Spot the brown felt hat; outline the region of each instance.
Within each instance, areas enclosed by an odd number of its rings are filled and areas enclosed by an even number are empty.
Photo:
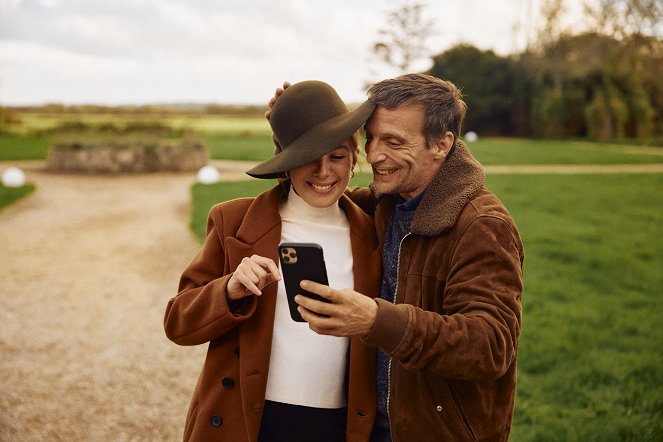
[[[297,83],[285,89],[272,107],[269,122],[275,136],[283,150],[271,158],[259,164],[246,172],[249,175],[258,178],[276,178],[281,174],[309,163],[321,157],[335,149],[362,127],[374,109],[375,105],[367,101],[351,112],[331,86],[324,82],[311,80]]]

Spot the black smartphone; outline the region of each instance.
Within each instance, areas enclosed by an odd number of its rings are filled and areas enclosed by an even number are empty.
[[[322,248],[319,244],[313,243],[289,243],[285,242],[278,245],[280,263],[290,311],[292,319],[298,322],[305,322],[297,310],[298,305],[294,300],[295,295],[300,294],[318,300],[325,302],[329,302],[328,300],[317,295],[304,290],[300,286],[300,282],[305,279],[328,285],[327,273]]]

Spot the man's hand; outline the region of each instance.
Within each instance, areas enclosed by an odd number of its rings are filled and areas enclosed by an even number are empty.
[[[277,88],[273,97],[271,97],[267,104],[269,109],[265,113],[264,115],[267,120],[269,120],[271,114],[271,110],[278,97],[282,94],[284,90],[288,88],[291,84],[286,81],[283,84],[283,88]],[[272,134],[272,140],[275,147],[274,151],[274,155],[278,154],[283,150],[279,143],[275,135],[276,134]]]
[[[358,336],[362,337],[368,334],[375,322],[378,308],[377,303],[371,298],[350,289],[339,290],[314,282],[305,280],[300,283],[301,288],[321,296],[331,301],[331,303],[322,302],[300,295],[295,296],[295,300],[299,305],[298,310],[305,321],[309,323],[309,328],[319,334],[346,337]]]
[[[256,255],[243,258],[230,279],[227,286],[227,297],[231,300],[237,300],[252,294],[259,296],[262,294],[262,290],[265,286],[281,279],[281,276],[277,266],[272,259]]]
[[[267,120],[269,120],[271,112],[271,108],[272,108],[277,99],[283,92],[286,89],[291,85],[290,82],[285,81],[282,88],[277,88],[273,97],[271,97],[267,104],[269,109],[266,111],[264,115]]]

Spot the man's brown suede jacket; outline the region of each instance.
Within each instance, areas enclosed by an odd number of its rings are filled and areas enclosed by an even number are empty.
[[[369,345],[380,348],[391,357],[389,384],[389,416],[393,441],[504,441],[508,439],[514,407],[517,347],[521,326],[522,269],[524,250],[515,223],[500,200],[484,187],[485,178],[482,168],[462,142],[458,141],[456,147],[428,188],[415,213],[410,232],[402,241],[399,255],[396,300],[394,304],[379,298],[377,322],[363,341]],[[378,236],[382,242],[395,199],[388,195],[377,200],[374,212]],[[371,213],[370,199],[365,191],[355,190],[351,197]]]

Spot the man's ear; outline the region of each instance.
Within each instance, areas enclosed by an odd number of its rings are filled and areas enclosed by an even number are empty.
[[[434,155],[435,159],[439,159],[444,160],[447,156],[451,150],[453,146],[455,138],[452,132],[448,131],[434,144],[433,149],[435,150]]]

